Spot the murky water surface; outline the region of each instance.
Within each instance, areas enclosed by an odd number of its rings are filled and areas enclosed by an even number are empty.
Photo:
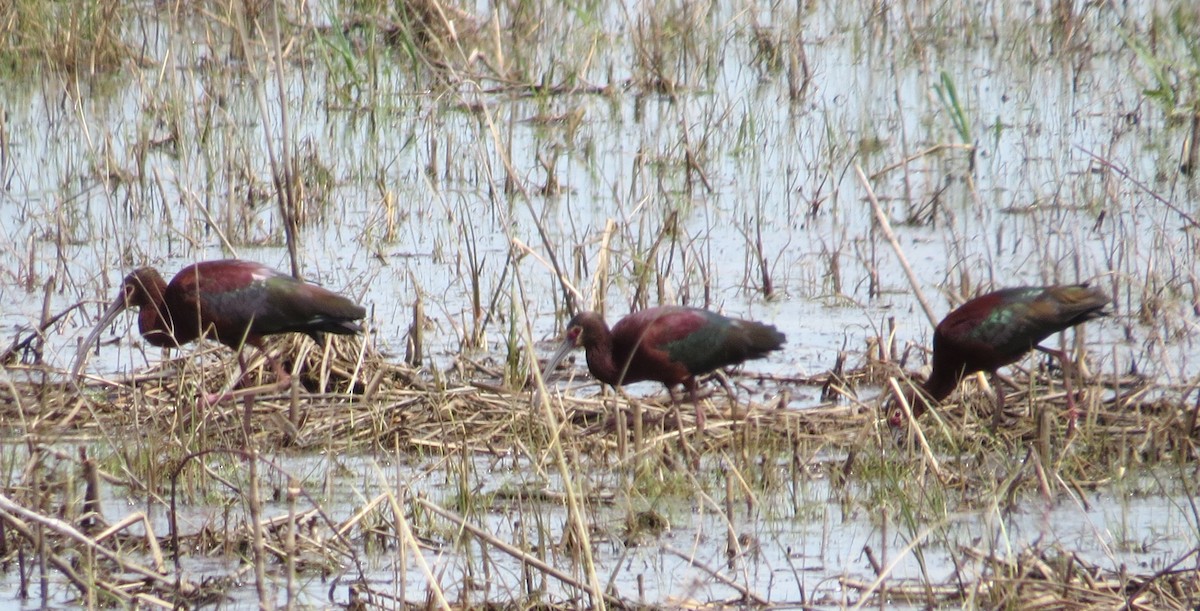
[[[718,65],[682,70],[683,92],[674,98],[637,92],[629,57],[613,53],[586,76],[629,93],[524,99],[465,90],[441,98],[411,87],[400,71],[384,73],[388,107],[351,113],[335,103],[345,95],[316,69],[286,72],[282,101],[274,81],[263,87],[272,137],[280,130],[278,106],[286,104],[315,220],[302,231],[304,276],[355,296],[371,308],[372,336],[381,347],[401,351],[415,295],[423,295],[431,322],[431,366],[445,366],[478,327],[488,351],[501,350],[509,317],[527,315],[537,340],[551,337],[563,319],[560,291],[545,263],[551,247],[585,307],[603,303],[611,319],[647,303],[688,303],[773,322],[791,337],[786,350],[753,367],[783,373],[824,371],[840,348],[856,351],[893,316],[903,341],[927,342],[930,331],[894,254],[873,227],[873,216],[853,167],[861,165],[892,218],[906,254],[938,317],[951,309],[944,295],[957,289],[1091,279],[1113,290],[1118,318],[1089,326],[1088,340],[1101,369],[1182,377],[1192,363],[1195,250],[1184,219],[1133,182],[1182,205],[1191,197],[1190,182],[1180,174],[1175,123],[1145,99],[1146,72],[1118,37],[1088,40],[1087,54],[1058,56],[1048,26],[1000,14],[979,33],[923,32],[927,45],[898,33],[878,37],[851,27],[858,14],[803,15],[809,87],[792,103],[784,74],[763,73],[749,44],[750,16],[718,10],[698,38],[721,48]],[[211,54],[160,23],[151,51],[175,52],[164,73],[78,87],[51,77],[4,91],[10,151],[0,221],[10,262],[0,295],[6,326],[27,326],[41,309],[43,285],[53,278],[52,313],[78,300],[109,301],[122,275],[136,265],[155,265],[169,274],[192,261],[237,255],[287,269],[255,89],[205,69]],[[46,360],[64,365],[89,318],[56,328]],[[935,148],[962,145],[942,93],[952,84],[976,152]],[[145,364],[125,349],[103,350],[91,366],[104,373]],[[760,30],[779,36],[796,28],[788,14],[758,14]],[[1138,16],[1088,14],[1092,35]],[[1134,318],[1147,294],[1161,300],[1151,325]],[[773,291],[765,300],[756,241],[760,240]],[[925,219],[934,210],[932,225],[905,226],[911,212]],[[557,195],[541,196],[550,163]],[[1092,154],[1133,174],[1123,181]],[[475,312],[471,269],[475,268],[482,310]],[[685,170],[688,147],[699,157],[699,169]],[[543,118],[580,115],[569,127]],[[479,113],[461,112],[463,102],[485,105]]]
[[[746,369],[785,376],[825,372],[843,350],[855,361],[894,318],[900,341],[928,345],[932,330],[891,247],[879,232],[856,166],[866,173],[937,316],[979,287],[1092,280],[1114,296],[1114,317],[1086,325],[1091,371],[1117,375],[1133,370],[1167,384],[1195,380],[1197,285],[1194,180],[1179,172],[1189,124],[1147,92],[1155,75],[1123,38],[1170,9],[1152,3],[1084,8],[1077,30],[1061,31],[1039,7],[994,5],[982,13],[932,15],[895,6],[872,16],[853,3],[818,3],[817,8],[717,6],[700,15],[676,15],[693,27],[659,74],[676,85],[673,96],[645,85],[647,52],[629,39],[651,19],[649,6],[616,7],[583,26],[567,13],[563,28],[596,28],[594,62],[576,64],[573,38],[557,30],[525,55],[540,59],[551,82],[574,67],[578,88],[609,88],[609,92],[535,95],[497,93],[487,79],[444,90],[394,56],[353,86],[338,63],[292,67],[257,89],[225,47],[200,44],[190,28],[151,18],[139,23],[139,43],[151,66],[85,83],[46,73],[0,88],[6,155],[0,167],[0,325],[10,336],[81,300],[97,303],[52,329],[43,358],[51,365],[68,368],[77,343],[130,268],[149,264],[170,273],[194,261],[237,255],[288,269],[265,143],[279,138],[283,106],[303,179],[309,220],[300,233],[302,274],[369,306],[371,342],[400,358],[418,294],[429,319],[427,368],[447,368],[459,355],[503,361],[507,339],[528,321],[535,342],[552,339],[565,319],[563,290],[549,266],[552,253],[583,307],[604,307],[610,320],[647,304],[685,303],[770,322],[788,334],[787,347]],[[724,518],[699,504],[655,506],[672,524],[662,537],[632,548],[620,543],[621,503],[591,509],[601,535],[598,561],[618,592],[652,602],[725,600],[737,596],[666,547],[731,575],[771,601],[853,601],[836,577],[871,580],[864,545],[887,559],[903,544],[860,508],[844,514],[828,484],[805,482],[801,513],[765,499],[733,527],[756,544],[756,552],[726,568]],[[1197,527],[1187,502],[1169,495],[1121,496],[1106,488],[1080,504],[1029,499],[1014,513],[984,507],[937,526],[938,539],[988,551],[1054,540],[1106,567],[1157,567],[1190,546]],[[102,347],[88,368],[105,375],[136,371],[161,358],[137,338],[134,316],[125,316],[112,330],[122,341]],[[524,592],[519,565],[494,553],[487,587],[463,597],[500,600]],[[425,577],[381,553],[369,570],[383,582],[420,591]],[[518,539],[524,517],[500,503],[485,520],[500,539]],[[449,585],[469,550],[442,547],[424,553]],[[944,544],[924,554],[930,580],[949,580],[954,568]],[[480,467],[487,488],[521,484],[528,472]],[[311,583],[303,591],[316,606],[325,602],[329,583]],[[557,535],[565,518],[556,507],[538,509]],[[910,554],[894,570],[897,577],[922,577]],[[816,393],[798,391],[789,408],[815,404]],[[366,478],[352,486],[365,497],[383,483]],[[763,56],[773,40],[784,66]],[[328,26],[330,13],[314,9],[311,18]],[[331,505],[350,514],[355,501]],[[486,22],[491,7],[473,7]]]
[[[924,567],[906,547],[913,539],[881,512],[874,512],[859,502],[840,502],[866,493],[856,485],[836,489],[825,477],[804,478],[750,504],[740,502],[726,521],[723,510],[702,499],[654,499],[622,496],[618,480],[594,479],[587,510],[598,570],[609,587],[627,599],[668,604],[742,600],[740,592],[713,579],[714,571],[774,604],[854,605],[860,593],[839,580],[868,585],[875,579],[867,554],[891,566],[893,583],[926,579],[936,584],[972,579],[984,573],[983,562],[963,551],[1003,557],[1031,546],[1071,551],[1079,562],[1116,572],[1122,567],[1144,574],[1162,569],[1193,547],[1197,518],[1187,497],[1139,493],[1157,487],[1152,478],[1123,481],[1107,491],[1090,493],[1078,502],[1024,498],[1017,509],[985,507],[955,513],[942,523],[921,525],[918,539]],[[306,513],[316,502],[335,525],[348,520],[379,495],[404,490],[450,508],[459,483],[439,476],[439,459],[393,462],[390,456],[331,455],[279,459],[282,471],[296,475],[313,474],[293,508],[280,501],[264,503],[265,519],[283,519],[292,511],[305,523],[326,520]],[[538,478],[532,465],[510,458],[476,456],[468,466],[473,476],[471,521],[504,542],[525,542],[535,557],[559,567],[572,567],[571,552],[560,544],[568,518],[561,504],[530,499],[543,492],[559,489],[554,478]],[[572,600],[580,593],[549,576],[532,578],[517,558],[470,538],[465,544],[444,521],[422,519],[406,516],[422,545],[422,557],[451,601],[523,600],[535,595],[557,600]],[[360,575],[372,588],[411,601],[424,600],[429,580],[408,549],[367,544],[355,535],[352,556],[335,552],[324,558],[307,554],[297,561],[311,563],[294,585],[293,602],[315,606],[347,602]],[[185,492],[180,500],[179,531],[187,546],[201,530],[216,533],[244,527],[244,506],[237,499],[215,503],[189,499]],[[223,579],[240,568],[236,555],[184,554],[181,566],[190,580]],[[107,499],[102,512],[113,517],[128,514],[143,502],[132,497]],[[649,513],[662,520],[659,530],[632,532],[628,517]],[[256,599],[252,587],[229,589],[230,603],[254,606]],[[149,523],[159,537],[170,533],[166,515],[151,509]],[[287,602],[281,567],[272,564],[271,580],[279,589],[279,603]],[[0,581],[0,597],[17,603],[15,579]],[[235,479],[238,466],[209,461],[215,472]],[[265,490],[288,485],[281,476],[266,475]],[[64,606],[74,604],[65,585],[55,590]],[[737,542],[733,562],[728,553],[731,531]],[[586,584],[583,574],[566,568],[567,575]],[[125,532],[136,536],[145,532],[137,525]],[[324,579],[312,567],[325,566]]]

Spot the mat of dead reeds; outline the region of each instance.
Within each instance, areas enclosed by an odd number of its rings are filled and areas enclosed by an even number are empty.
[[[1041,372],[1018,373],[1000,431],[986,392],[965,383],[959,398],[920,423],[920,435],[895,435],[880,421],[875,404],[856,397],[897,369],[875,361],[806,378],[731,376],[703,400],[709,424],[698,437],[692,407],[674,405],[662,394],[642,398],[602,391],[581,372],[568,368],[549,392],[558,435],[548,432],[532,389],[505,387],[485,366],[463,361],[456,375],[434,375],[395,363],[351,340],[318,351],[298,340],[273,347],[300,356],[285,360],[301,382],[283,393],[266,388],[249,403],[234,401],[207,407],[197,400],[204,393],[262,382],[264,363],[252,360],[250,374],[239,380],[235,358],[225,349],[202,350],[117,378],[94,376],[68,385],[38,367],[11,366],[0,394],[0,415],[31,450],[0,503],[8,559],[34,552],[65,576],[78,597],[162,607],[223,599],[252,570],[249,563],[233,567],[220,578],[191,579],[178,558],[225,549],[252,549],[256,536],[273,563],[290,567],[288,575],[338,572],[363,581],[365,538],[380,532],[379,512],[388,512],[386,536],[417,551],[434,543],[416,539],[401,523],[411,510],[438,516],[467,536],[496,547],[577,594],[556,603],[568,607],[594,603],[587,581],[481,529],[451,509],[428,498],[380,493],[351,516],[334,519],[317,498],[300,509],[298,486],[282,492],[292,510],[274,516],[258,514],[258,534],[246,521],[224,531],[160,532],[161,525],[142,511],[116,515],[101,500],[116,490],[150,491],[150,506],[174,515],[176,481],[197,456],[218,451],[243,456],[359,450],[441,456],[524,454],[546,462],[548,438],[557,437],[576,461],[592,464],[668,461],[675,469],[709,469],[711,455],[785,455],[843,483],[871,475],[878,460],[918,464],[913,476],[960,492],[993,475],[986,459],[970,457],[998,451],[1021,457],[1026,464],[1008,483],[1010,496],[1022,488],[1052,497],[1060,484],[1081,492],[1105,485],[1084,477],[1110,458],[1108,439],[1133,441],[1144,460],[1194,460],[1195,409],[1169,402],[1176,389],[1156,388],[1138,379],[1090,379],[1080,397],[1084,414],[1077,432],[1067,437],[1059,420],[1066,399]],[[841,576],[841,584],[868,604],[1028,606],[1182,608],[1196,599],[1200,577],[1188,557],[1158,571],[1113,573],[1054,545],[1029,547],[1010,557],[976,549],[958,550],[987,569],[944,585],[888,580],[888,567],[876,566],[877,581]],[[161,440],[158,483],[99,464],[89,440],[118,445],[130,435]],[[367,580],[354,589],[359,600],[387,606]],[[563,497],[548,487],[540,497],[544,503],[561,504]],[[73,492],[68,473],[80,473],[84,493]],[[629,606],[634,600],[610,594],[608,604]],[[746,588],[746,601],[773,604]],[[90,558],[86,576],[77,569],[81,557]],[[243,435],[248,406],[250,439]]]

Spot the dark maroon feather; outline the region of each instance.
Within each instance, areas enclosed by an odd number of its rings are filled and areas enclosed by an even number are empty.
[[[928,403],[936,404],[953,392],[962,379],[977,372],[993,373],[999,368],[1017,361],[1049,336],[1106,314],[1104,309],[1110,301],[1103,291],[1085,284],[1003,289],[972,299],[950,313],[936,326],[933,342],[932,373],[919,388],[924,398],[911,391],[906,395],[916,417],[924,412]],[[889,402],[886,408],[891,425],[896,426],[903,424],[903,416],[893,403]]]
[[[658,381],[669,390],[682,383],[694,395],[696,376],[752,359],[760,358],[783,345],[787,338],[772,326],[727,317],[702,309],[677,306],[662,306],[635,312],[622,319],[610,330],[600,315],[594,312],[581,312],[569,322],[562,344],[545,368],[548,374],[572,348],[584,347],[589,370],[601,382],[615,386],[642,381]],[[697,404],[697,418],[702,427],[703,416]]]
[[[205,336],[238,350],[245,343],[261,349],[264,336],[292,332],[306,333],[319,342],[321,333],[356,334],[362,330],[356,322],[366,316],[365,308],[331,291],[288,276],[259,263],[241,260],[220,260],[196,263],[181,270],[168,285],[154,268],[141,268],[130,273],[124,280],[121,293],[104,314],[100,323],[81,347],[73,372],[77,375],[89,348],[104,327],[120,312],[129,307],[139,308],[139,331],[148,343],[162,347],[177,347]]]

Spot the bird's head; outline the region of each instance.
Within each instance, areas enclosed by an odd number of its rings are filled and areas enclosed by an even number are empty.
[[[584,344],[585,332],[585,327],[573,320],[569,323],[562,337],[562,346],[569,346],[568,350],[572,348],[579,347]]]
[[[899,430],[904,427],[908,419],[907,413],[911,413],[914,418],[920,416],[927,408],[930,400],[919,387],[909,382],[900,382],[901,393],[897,395],[893,390],[886,393],[882,406],[882,412],[886,418],[889,426],[894,430]],[[905,405],[908,409],[906,413]]]
[[[600,341],[608,333],[608,328],[602,316],[596,312],[585,311],[577,314],[568,322],[564,336],[564,343],[568,341],[572,342],[574,347],[586,347]]]
[[[605,323],[599,314],[592,312],[581,312],[573,317],[567,324],[559,346],[547,362],[543,370],[543,378],[554,370],[570,351],[577,347],[586,346],[599,338],[602,329],[606,329]]]
[[[166,285],[158,271],[148,266],[133,271],[124,278],[119,295],[109,305],[90,334],[80,345],[70,375],[76,378],[81,370],[91,347],[106,327],[123,311],[129,308],[161,307]]]
[[[110,305],[109,310],[115,310],[113,314],[126,308],[135,307],[145,307],[153,305],[156,301],[160,301],[165,288],[165,283],[158,271],[149,267],[143,267],[129,273],[123,280],[121,293],[115,301]]]

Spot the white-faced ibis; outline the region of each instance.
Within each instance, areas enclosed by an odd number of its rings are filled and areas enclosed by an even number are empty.
[[[122,311],[130,307],[139,308],[139,330],[145,340],[154,346],[175,348],[202,337],[214,339],[236,350],[243,372],[246,364],[240,347],[246,344],[253,346],[265,355],[277,377],[281,388],[290,383],[290,377],[264,349],[264,336],[293,332],[305,333],[321,344],[323,332],[349,336],[362,331],[356,321],[366,317],[365,308],[338,294],[279,272],[259,263],[241,260],[220,260],[197,263],[180,270],[168,285],[156,269],[145,267],[131,272],[123,281],[121,292],[104,313],[100,322],[81,346],[71,375],[78,376],[90,347],[105,327]]]
[[[1043,347],[1038,344],[1051,335],[1104,315],[1109,299],[1103,292],[1086,284],[1064,286],[1026,287],[1003,289],[970,300],[946,316],[935,329],[933,341],[932,373],[918,389],[910,388],[904,393],[914,417],[921,415],[929,406],[935,405],[954,391],[963,378],[977,372],[995,373],[998,368],[1016,362],[1031,350],[1035,349],[1057,357],[1063,365],[1068,405],[1068,420],[1074,424],[1075,411],[1070,382],[1072,372],[1069,357],[1061,351]],[[898,427],[904,424],[904,415],[893,397],[886,405],[890,425]],[[998,416],[1003,408],[1004,394],[997,383],[995,387]]]
[[[773,326],[727,317],[702,309],[678,306],[662,306],[635,312],[620,320],[611,330],[597,312],[582,312],[573,317],[568,324],[561,346],[547,363],[545,372],[549,373],[575,347],[584,347],[589,371],[601,382],[614,386],[643,381],[656,381],[664,384],[674,401],[673,387],[681,383],[689,392],[696,409],[697,428],[703,430],[704,414],[696,398],[696,376],[751,359],[760,358],[782,346],[787,338]]]

